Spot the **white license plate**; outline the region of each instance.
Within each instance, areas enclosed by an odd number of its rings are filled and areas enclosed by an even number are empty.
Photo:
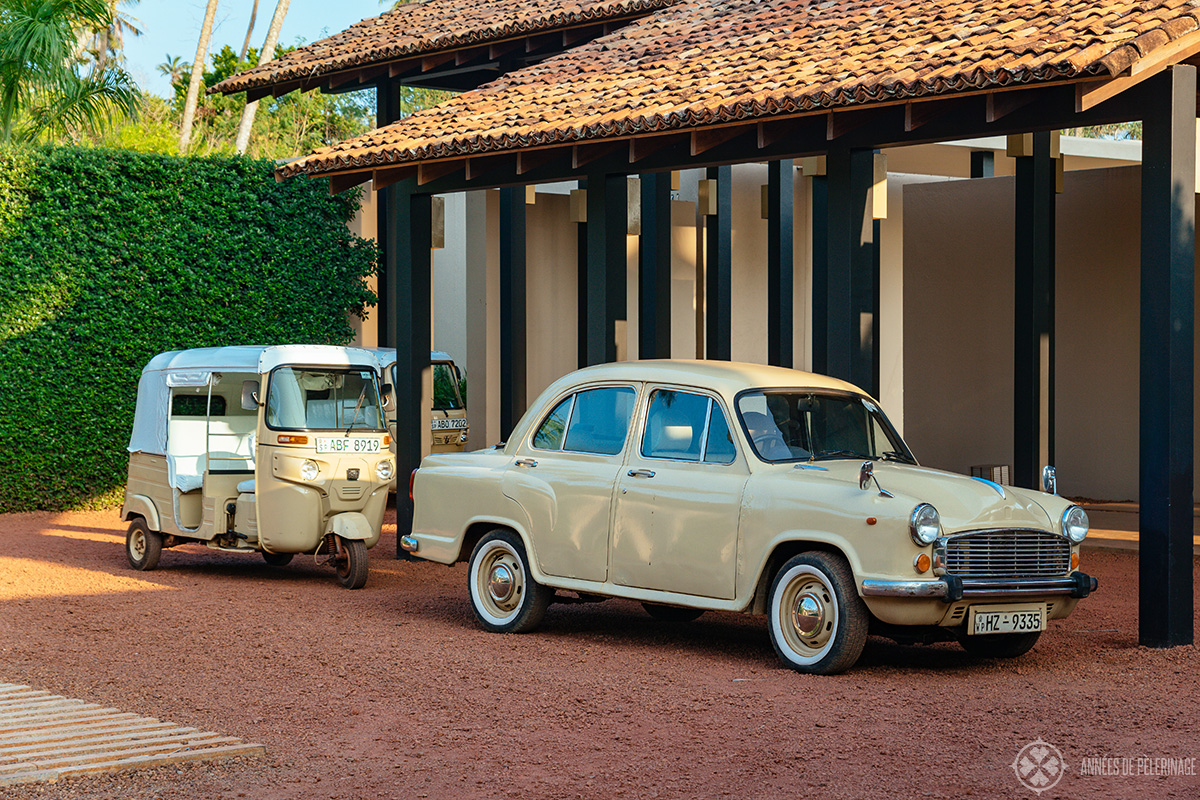
[[[1046,629],[1046,608],[1044,604],[1023,604],[1015,605],[970,607],[967,630],[970,635],[981,635],[1007,633],[1020,633],[1042,631]]]
[[[468,426],[468,420],[461,418],[438,418],[431,421],[431,430],[445,430],[466,429]]]
[[[381,439],[377,438],[344,437],[332,438],[327,438],[317,437],[316,442],[316,449],[318,453],[379,453],[381,449]]]

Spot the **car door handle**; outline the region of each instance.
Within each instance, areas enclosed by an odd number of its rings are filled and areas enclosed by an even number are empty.
[[[530,468],[535,467],[539,464],[535,459],[529,458],[520,458],[514,462],[516,466],[521,467],[528,467]]]
[[[655,475],[654,471],[647,469],[637,469],[633,470],[629,470],[627,474],[631,477],[653,478]]]

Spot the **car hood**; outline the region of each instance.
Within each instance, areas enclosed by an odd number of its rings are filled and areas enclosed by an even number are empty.
[[[873,469],[880,487],[906,503],[905,515],[919,503],[931,503],[939,513],[944,534],[987,527],[1054,529],[1054,523],[1047,511],[1030,496],[1036,493],[954,473],[914,465],[876,461]],[[830,480],[857,482],[862,460],[839,460],[818,461],[811,466],[829,470],[825,474]],[[813,472],[801,466],[796,472]]]

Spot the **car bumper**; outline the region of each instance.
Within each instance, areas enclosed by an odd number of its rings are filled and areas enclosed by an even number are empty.
[[[951,574],[935,580],[923,581],[864,580],[862,584],[862,596],[869,597],[910,598],[937,598],[949,603],[964,599],[993,599],[1000,600],[1065,595],[1077,599],[1086,597],[1098,588],[1098,580],[1081,572],[1077,572],[1065,577],[1014,579],[963,579]]]

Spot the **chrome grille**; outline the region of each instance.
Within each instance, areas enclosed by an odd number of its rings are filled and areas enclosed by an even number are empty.
[[[1022,530],[998,530],[967,533],[949,538],[946,544],[945,563],[947,572],[962,577],[1024,577],[1064,575],[1070,572],[1071,545],[1068,540],[1053,533]]]

